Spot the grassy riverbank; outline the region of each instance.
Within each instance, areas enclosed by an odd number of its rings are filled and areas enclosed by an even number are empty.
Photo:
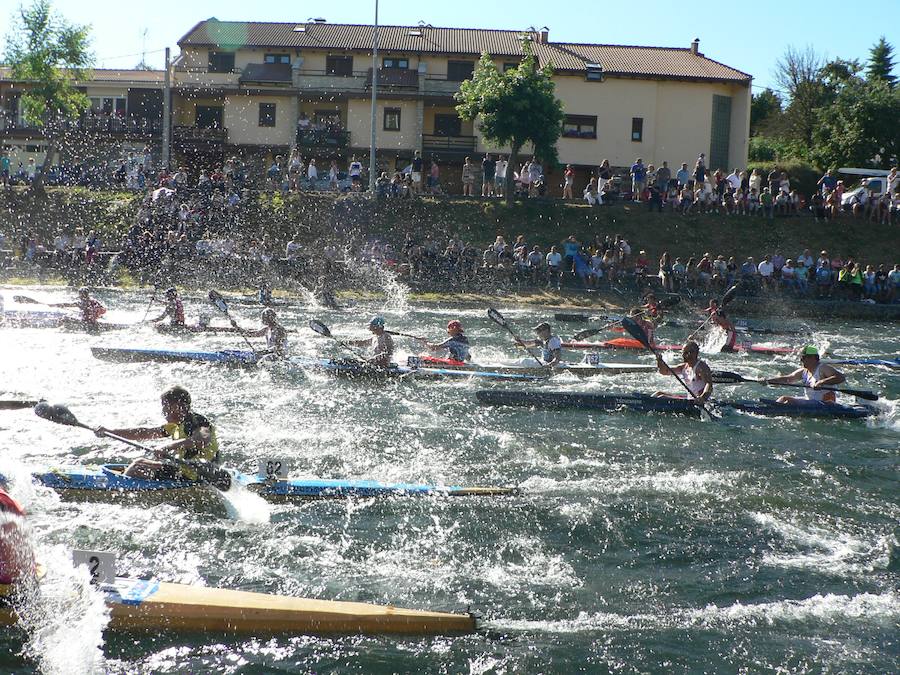
[[[879,225],[848,217],[835,222],[817,222],[807,217],[780,218],[770,221],[755,217],[729,217],[715,214],[686,216],[652,213],[641,205],[619,204],[595,209],[583,204],[533,200],[508,206],[496,200],[434,199],[374,203],[362,196],[318,193],[287,196],[260,194],[245,204],[239,234],[250,239],[268,234],[279,245],[297,233],[308,243],[359,241],[377,237],[400,246],[407,231],[442,243],[454,234],[480,248],[489,245],[499,233],[511,241],[519,234],[544,248],[572,234],[587,242],[597,235],[621,234],[631,242],[635,250],[645,249],[652,260],[667,250],[674,256],[698,256],[704,253],[759,257],[779,249],[787,256],[795,255],[805,248],[855,256],[864,262],[892,264],[900,258],[900,241],[896,225]],[[67,226],[97,230],[108,246],[115,247],[133,221],[141,199],[133,193],[52,187],[44,200],[38,201],[22,190],[0,190],[0,232],[7,237],[6,248],[15,248],[25,232],[33,232],[46,243]]]

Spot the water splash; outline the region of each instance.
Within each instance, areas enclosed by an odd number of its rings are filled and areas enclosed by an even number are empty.
[[[236,482],[232,481],[229,490],[220,492],[227,514],[230,519],[250,524],[263,524],[269,522],[271,515],[271,505],[261,497]]]

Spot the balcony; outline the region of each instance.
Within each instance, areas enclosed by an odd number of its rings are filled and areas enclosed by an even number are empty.
[[[433,134],[423,134],[423,150],[426,152],[440,152],[445,154],[450,153],[459,154],[474,153],[477,145],[477,140],[475,136],[453,136]]]
[[[345,130],[333,130],[309,128],[304,130],[297,129],[296,140],[297,146],[304,148],[327,149],[332,148],[336,149],[348,147],[350,143],[350,132]]]
[[[418,89],[419,83],[419,75],[417,70],[393,68],[380,68],[378,72],[378,78],[377,83],[379,88],[396,89]],[[372,70],[370,67],[366,72],[366,87],[371,87],[372,81]]]
[[[106,134],[118,137],[137,137],[146,138],[160,136],[162,132],[162,119],[148,119],[133,117],[124,117],[88,114],[78,118],[60,118],[53,126],[57,126],[64,132],[78,132],[102,134]],[[43,132],[44,128],[52,125],[50,116],[44,116],[44,125],[33,125],[22,119],[16,119],[0,114],[0,132],[5,132],[12,136],[20,135],[25,136]]]
[[[461,82],[454,80],[448,80],[446,76],[434,75],[429,75],[425,77],[424,88],[424,94],[427,96],[436,96],[451,97],[459,90]]]
[[[200,144],[210,146],[215,146],[227,143],[228,137],[228,131],[224,128],[205,128],[193,126],[173,126],[173,141],[182,144]]]
[[[237,86],[242,72],[241,68],[226,72],[209,72],[207,67],[197,67],[175,66],[173,87],[189,89],[211,89],[226,86]]]
[[[293,71],[293,83],[296,88],[300,89],[301,95],[308,92],[323,92],[337,94],[344,92],[359,93],[367,91],[367,75],[365,71],[355,71],[346,75],[331,73],[324,70],[301,69]]]

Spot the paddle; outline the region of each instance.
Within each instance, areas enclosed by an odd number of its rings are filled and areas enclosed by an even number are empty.
[[[17,410],[29,408],[32,408],[38,404],[38,401],[18,400],[0,400],[0,410]]]
[[[45,304],[40,301],[35,299],[28,296],[16,295],[11,296],[15,302],[22,304]]]
[[[575,333],[572,339],[579,340],[598,334],[615,326],[621,322],[621,319],[618,319],[598,328],[588,329]],[[680,296],[667,296],[658,302],[658,307],[662,309],[667,309],[679,304],[681,300]],[[644,310],[640,313],[643,315],[647,314],[650,310]]]
[[[396,331],[386,330],[385,329],[385,333],[393,336],[397,336],[406,337],[421,341],[425,340],[425,338],[418,336],[406,333]]]
[[[161,454],[168,460],[180,466],[186,466],[197,473],[198,481],[211,486],[220,491],[225,492],[231,488],[231,475],[226,471],[216,469],[203,463],[192,464],[173,455],[150,447],[143,444],[104,430],[101,435],[123,443],[149,453]],[[34,408],[35,414],[43,419],[59,424],[87,429],[96,433],[95,429],[79,421],[67,407],[61,404],[52,405],[42,400]]]
[[[150,309],[153,304],[159,287],[158,284],[154,283],[154,288],[149,302],[142,320],[141,319],[141,323],[146,322]]]
[[[633,337],[639,341],[643,346],[654,354],[658,360],[662,360],[660,352],[650,343],[644,330],[632,319],[625,316],[622,320],[622,325],[629,333]],[[719,422],[718,416],[714,415],[710,410],[686,384],[676,372],[670,371],[671,373],[681,385],[690,395],[710,418]]]
[[[259,354],[237,323],[230,315],[227,304],[223,296],[212,288],[208,293],[208,298],[215,307],[224,314],[229,321],[232,327],[236,329],[253,354],[256,359],[259,359]]]
[[[488,308],[488,317],[493,321],[508,331],[512,337],[516,340],[516,344],[523,348],[541,367],[547,368],[548,364],[543,363],[540,359],[524,342],[516,333],[499,311],[492,307]]]
[[[728,305],[735,297],[740,284],[735,284],[724,293],[719,304],[719,308],[721,309]],[[697,334],[708,324],[711,319],[713,314],[711,312],[704,321],[688,338],[686,342],[694,339]]]
[[[745,377],[740,374],[728,371],[712,371],[714,381],[721,384],[752,383],[763,384],[767,386],[779,386],[799,388],[806,388],[806,385],[795,383],[770,383],[765,380],[754,379]],[[819,387],[818,390],[832,391],[849,395],[866,400],[873,401],[879,400],[879,395],[871,391],[833,387]]]
[[[308,324],[310,329],[317,333],[333,340],[343,347],[343,348],[352,353],[363,362],[367,362],[368,358],[354,347],[334,336],[331,332],[327,325],[315,319],[311,319]]]

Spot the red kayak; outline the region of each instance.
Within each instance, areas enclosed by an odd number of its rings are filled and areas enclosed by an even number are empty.
[[[630,349],[641,350],[645,348],[641,342],[635,339],[622,337],[600,342],[563,342],[562,345],[564,349],[579,350],[612,349]],[[744,345],[738,343],[733,350],[738,352],[745,351],[760,354],[781,355],[795,353],[795,349],[790,347],[778,346]],[[661,351],[681,351],[682,345],[666,344],[660,344],[655,347]]]

